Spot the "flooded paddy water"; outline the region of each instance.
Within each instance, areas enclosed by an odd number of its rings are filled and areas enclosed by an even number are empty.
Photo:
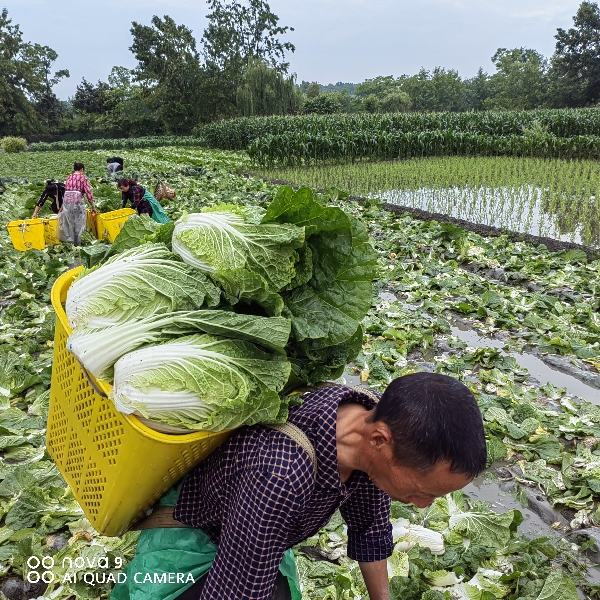
[[[522,157],[475,157],[420,158],[381,162],[359,162],[310,166],[261,169],[259,174],[270,179],[287,181],[323,189],[335,187],[354,196],[378,199],[396,205],[465,220],[475,224],[491,226],[511,231],[596,247],[600,246],[600,162],[588,160],[541,159]]]
[[[380,190],[369,195],[395,205],[448,215],[455,218],[511,231],[587,245],[598,245],[598,238],[594,223],[585,221],[585,215],[593,211],[594,197],[589,199],[589,207],[584,206],[573,215],[561,210],[547,190],[531,185],[513,187],[463,187]]]

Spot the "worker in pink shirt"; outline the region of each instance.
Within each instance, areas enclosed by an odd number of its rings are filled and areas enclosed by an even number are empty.
[[[88,179],[84,176],[85,170],[85,166],[79,162],[74,162],[74,172],[65,180],[65,189],[63,205],[59,213],[59,237],[62,242],[71,242],[76,246],[80,246],[80,237],[86,226],[86,210],[83,198],[84,193],[92,209],[92,214],[96,215],[96,210],[93,197]]]

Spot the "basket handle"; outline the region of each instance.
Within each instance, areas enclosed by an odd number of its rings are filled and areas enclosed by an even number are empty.
[[[25,237],[25,233],[28,228],[28,224],[26,223],[22,223],[19,227],[19,228],[21,232],[23,241],[23,245],[28,249],[32,247],[32,242],[30,242],[26,241]]]
[[[108,399],[108,395],[97,386],[94,380],[87,370],[78,359],[76,359],[80,367],[88,382],[93,389],[96,394],[105,399]]]

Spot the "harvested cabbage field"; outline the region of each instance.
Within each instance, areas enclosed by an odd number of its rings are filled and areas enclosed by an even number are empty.
[[[458,377],[472,388],[484,416],[490,465],[486,475],[464,490],[439,499],[427,509],[393,503],[395,551],[388,564],[391,597],[396,600],[519,600],[572,600],[600,596],[600,261],[580,248],[550,252],[545,246],[511,240],[508,235],[485,237],[450,223],[419,221],[407,213],[387,211],[376,196],[360,204],[334,188],[318,199],[355,217],[368,231],[378,260],[371,306],[364,321],[361,348],[338,381],[380,390],[393,378],[422,369]],[[63,244],[21,253],[14,251],[5,228],[0,229],[0,276],[2,280],[0,327],[0,591],[7,598],[105,598],[135,550],[137,531],[114,537],[100,536],[91,526],[45,449],[55,321],[49,294],[55,279],[75,265],[92,265],[104,260],[111,247],[86,233],[82,250]],[[224,204],[259,212],[274,199],[280,186],[246,173],[250,166],[243,154],[176,146],[122,151],[128,175],[152,190],[158,176],[177,193],[175,200],[163,206],[171,218]],[[83,160],[100,212],[120,208],[120,193],[105,174],[105,151],[50,151],[0,156],[0,213],[4,222],[30,217],[47,177],[65,178],[74,160]],[[345,525],[337,515],[321,533],[295,549],[304,598],[334,600],[367,598],[358,566],[345,555]],[[114,245],[126,249],[144,242],[152,233],[150,226],[130,227]],[[320,189],[343,187],[344,180],[321,171],[309,182]],[[490,166],[481,168],[477,187],[505,185]],[[597,217],[587,220],[579,231],[591,237],[581,241],[596,243]],[[277,178],[306,184],[301,172],[291,171]],[[568,195],[560,196],[565,214],[574,213]],[[543,185],[542,179],[521,180],[518,185]],[[581,162],[582,177],[596,167]],[[414,168],[435,170],[425,159]],[[530,168],[527,160],[506,159]],[[550,173],[556,162],[541,165]]]

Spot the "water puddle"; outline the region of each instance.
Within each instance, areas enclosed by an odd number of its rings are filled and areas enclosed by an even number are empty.
[[[523,523],[519,526],[518,531],[529,538],[549,537],[551,539],[557,539],[561,535],[552,528],[550,522],[554,517],[551,512],[556,512],[556,521],[561,518],[559,513],[548,507],[544,519],[538,514],[529,508],[525,508],[514,496],[514,487],[507,487],[507,483],[485,482],[482,475],[462,490],[472,500],[488,502],[491,510],[497,513],[503,513],[509,510],[519,510],[523,516]],[[600,570],[596,564],[586,559],[587,571],[587,579],[590,584],[600,584]]]
[[[498,483],[487,481],[481,475],[466,487],[463,490],[468,497],[479,502],[489,502],[490,510],[500,514],[510,510],[519,510],[523,516],[523,522],[519,527],[519,533],[529,538],[547,537],[554,540],[562,536],[551,527],[550,520],[565,521],[558,511],[553,510],[546,500],[545,519],[529,508],[525,508],[514,496],[515,487],[509,482]],[[600,584],[600,570],[594,561],[586,560],[588,583],[595,584]]]
[[[468,497],[474,500],[484,502],[489,502],[491,510],[497,513],[502,513],[515,509],[521,511],[525,520],[519,527],[519,532],[530,538],[546,536],[551,537],[558,537],[559,535],[556,531],[535,512],[523,506],[514,496],[514,491],[508,490],[505,484],[492,482],[483,482],[483,476],[478,478],[466,487],[462,489]],[[512,486],[514,490],[514,483]]]
[[[531,353],[524,352],[507,354],[514,358],[520,366],[525,368],[529,371],[530,375],[542,384],[549,382],[558,387],[566,387],[569,394],[577,396],[600,406],[600,390],[587,384],[572,376],[550,367],[539,358]],[[502,349],[506,345],[503,341],[490,338],[482,337],[474,330],[463,324],[456,324],[452,329],[452,334],[473,347],[499,348],[502,354],[507,355]]]
[[[385,291],[380,291],[379,296],[379,297],[382,301],[391,303],[394,302],[398,301],[398,299],[395,294]]]
[[[573,376],[551,367],[535,355],[527,352],[519,353],[506,353],[501,349],[506,345],[505,341],[481,336],[478,332],[465,323],[455,322],[452,328],[452,335],[458,338],[472,347],[479,347],[496,348],[504,355],[512,356],[520,366],[528,370],[531,377],[543,384],[549,382],[560,388],[566,387],[569,394],[586,400],[600,406],[600,389],[590,385]],[[379,298],[386,303],[398,302],[405,308],[409,310],[416,310],[416,307],[399,301],[395,294],[387,291],[380,291]],[[431,356],[425,360],[432,360]]]

